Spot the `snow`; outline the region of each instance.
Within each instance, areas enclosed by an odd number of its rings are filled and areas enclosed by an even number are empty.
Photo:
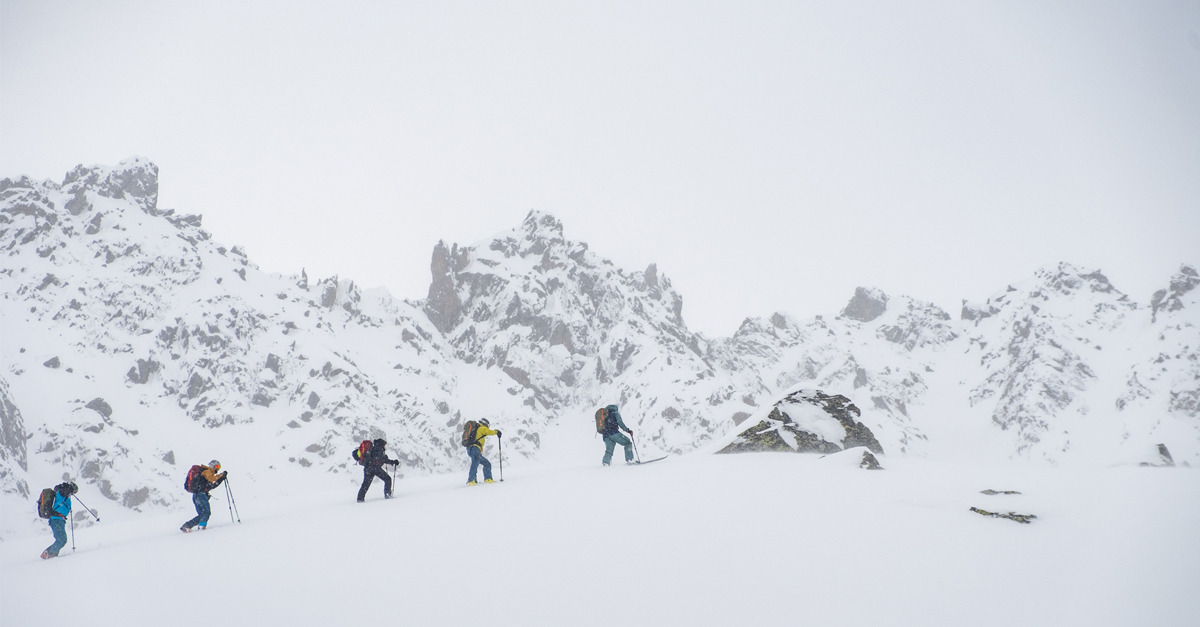
[[[1200,520],[1200,473],[1188,468],[1119,467],[1060,469],[1012,463],[996,467],[883,456],[883,472],[857,469],[858,449],[823,457],[797,454],[687,455],[644,466],[599,468],[602,444],[580,424],[547,436],[579,448],[575,460],[506,462],[503,483],[465,488],[466,455],[461,472],[398,481],[395,500],[384,501],[377,481],[364,505],[354,503],[355,486],[340,476],[292,487],[290,497],[275,496],[278,481],[308,476],[297,470],[282,471],[270,482],[239,482],[238,467],[228,467],[242,522],[232,524],[224,494],[214,490],[212,529],[188,535],[176,531],[192,510],[118,518],[76,530],[77,551],[46,562],[36,557],[51,538],[45,525],[0,544],[2,572],[0,623],[7,625],[61,624],[182,625],[341,625],[392,620],[415,625],[482,623],[496,625],[910,625],[1186,625],[1200,612],[1200,546],[1193,537]],[[1029,526],[973,514],[970,507],[1038,515]],[[988,489],[1021,491],[1020,495],[984,496]],[[499,477],[494,444],[488,451]]]

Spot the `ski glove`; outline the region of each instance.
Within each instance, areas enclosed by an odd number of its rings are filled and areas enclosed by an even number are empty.
[[[389,460],[388,463],[394,466],[397,466],[399,463],[399,461],[397,460]]]
[[[498,437],[502,437],[502,432],[498,430],[496,432],[496,436]]]
[[[627,431],[631,437],[634,433],[635,432],[631,429],[627,429]]]

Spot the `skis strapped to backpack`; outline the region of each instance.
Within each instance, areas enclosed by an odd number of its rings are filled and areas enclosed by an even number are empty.
[[[372,446],[372,442],[369,440],[363,440],[357,448],[352,453],[352,458],[361,465],[366,465],[364,460]]]
[[[477,437],[477,432],[479,424],[473,420],[468,420],[464,425],[464,430],[462,436],[462,446],[469,448],[471,446],[476,444]]]

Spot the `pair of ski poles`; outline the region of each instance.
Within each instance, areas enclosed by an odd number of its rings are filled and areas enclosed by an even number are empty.
[[[227,474],[224,482],[229,502],[229,507],[232,524],[234,521],[234,514],[237,509],[236,506],[236,502],[233,496],[230,486]],[[240,524],[240,512],[238,512],[236,522]]]

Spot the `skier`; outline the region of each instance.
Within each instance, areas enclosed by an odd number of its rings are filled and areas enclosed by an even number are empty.
[[[218,472],[221,468],[220,462],[214,459],[210,461],[208,465],[201,465],[201,471],[194,479],[190,489],[193,493],[193,502],[197,512],[196,516],[183,524],[179,529],[183,532],[188,533],[198,526],[200,530],[206,530],[211,513],[209,491],[221,485],[227,476],[227,472]]]
[[[620,443],[624,448],[626,464],[633,463],[634,455],[630,440],[619,432],[624,429],[631,437],[634,432],[625,425],[618,411],[618,406],[614,404],[606,406],[606,413],[605,428],[603,434],[603,439],[605,443],[605,453],[602,459],[603,466],[610,466],[615,446]]]
[[[366,494],[375,476],[379,476],[384,483],[384,495],[386,499],[392,498],[392,481],[388,474],[382,470],[383,464],[398,465],[399,461],[388,458],[386,454],[386,441],[380,438],[374,440],[371,447],[362,460],[364,467],[364,478],[357,496],[357,503],[364,502]]]
[[[78,486],[72,482],[66,482],[55,487],[55,495],[49,524],[52,530],[55,540],[41,555],[42,560],[58,557],[60,551],[66,544],[68,540],[65,528],[67,518],[71,511],[71,496],[78,492]]]
[[[475,433],[475,440],[468,448],[468,454],[471,460],[467,486],[477,486],[477,468],[482,465],[485,483],[493,483],[490,461],[482,455],[482,451],[486,436],[491,435],[501,436],[501,431],[490,429],[490,422],[486,419],[481,419]]]

